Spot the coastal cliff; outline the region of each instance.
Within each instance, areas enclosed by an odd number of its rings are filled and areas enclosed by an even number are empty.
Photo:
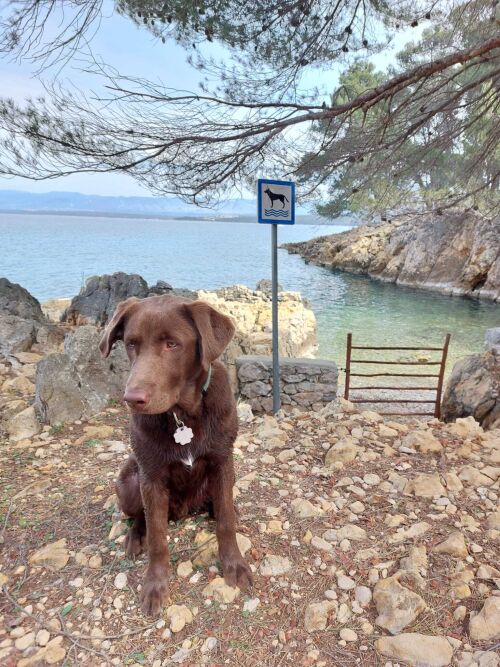
[[[500,302],[500,216],[488,220],[472,211],[462,212],[446,212],[442,215],[405,216],[395,220],[360,226],[339,234],[319,237],[308,241],[283,245],[289,252],[299,254],[308,262],[349,272],[368,275],[372,278],[397,284],[438,291],[446,294],[463,295]]]

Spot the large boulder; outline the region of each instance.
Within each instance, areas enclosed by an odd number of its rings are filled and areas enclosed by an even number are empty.
[[[62,334],[52,325],[47,320],[38,301],[25,289],[21,286],[11,282],[5,278],[0,278],[0,353],[8,357],[17,353],[31,350],[33,345],[38,344],[39,348],[52,351],[58,347],[62,340]]]
[[[485,428],[491,428],[500,418],[500,357],[491,351],[480,354],[471,355],[458,360],[454,366],[446,387],[442,404],[442,416],[445,421],[450,422],[462,417],[472,416]]]
[[[492,352],[500,356],[500,327],[497,327],[486,330],[485,339],[484,343],[486,351]]]
[[[81,326],[65,337],[64,354],[51,354],[40,361],[37,366],[35,405],[37,411],[44,422],[52,424],[75,421],[77,419],[87,419],[106,407],[112,399],[121,399],[129,368],[128,358],[121,342],[117,343],[108,358],[102,359],[98,346],[101,334],[97,329],[91,326]]]
[[[0,313],[3,315],[9,315],[18,317],[27,320],[33,320],[42,323],[46,322],[41,306],[37,299],[30,294],[26,289],[19,285],[11,282],[6,278],[0,278]]]
[[[111,318],[118,303],[130,297],[145,298],[149,296],[154,296],[170,294],[192,299],[196,299],[196,292],[185,289],[175,289],[167,282],[160,280],[154,285],[148,286],[147,282],[138,274],[127,274],[123,272],[118,272],[111,275],[94,276],[88,279],[78,295],[73,298],[60,317],[61,321],[80,326],[84,325],[105,326]]]
[[[73,298],[70,305],[62,315],[61,320],[76,325],[85,325],[89,324],[103,326],[110,320],[118,303],[130,297],[144,298],[148,296],[149,290],[146,281],[140,276],[136,274],[127,274],[120,271],[111,275],[94,276],[88,279],[78,295]]]

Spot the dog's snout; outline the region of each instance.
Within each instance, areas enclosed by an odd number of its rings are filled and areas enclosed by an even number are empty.
[[[140,389],[126,389],[124,395],[124,401],[132,407],[141,408],[145,408],[150,400],[150,394],[146,390]]]

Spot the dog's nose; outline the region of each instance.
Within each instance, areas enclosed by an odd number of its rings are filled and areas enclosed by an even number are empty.
[[[140,389],[126,389],[124,396],[124,401],[128,403],[132,407],[146,407],[150,399],[149,393],[144,390]]]

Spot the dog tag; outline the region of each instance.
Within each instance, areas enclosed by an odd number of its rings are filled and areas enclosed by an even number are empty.
[[[174,438],[175,442],[181,445],[185,445],[190,443],[193,438],[193,432],[191,428],[181,425],[183,426],[178,427],[174,433]]]

